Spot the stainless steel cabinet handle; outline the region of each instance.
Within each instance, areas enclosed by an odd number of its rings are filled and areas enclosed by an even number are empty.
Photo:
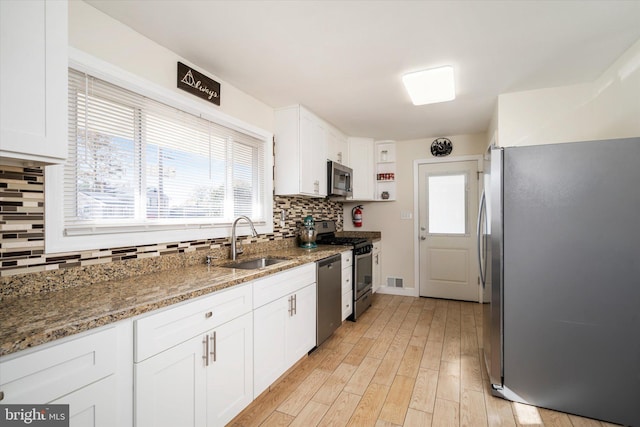
[[[295,293],[293,296],[293,310],[295,316],[297,313],[297,296]]]
[[[205,318],[211,318],[213,314],[212,311],[208,311],[210,312],[205,313]]]
[[[208,366],[209,364],[209,339],[208,335],[206,335],[203,341],[204,347],[204,355],[202,356],[205,362],[205,366]]]
[[[217,342],[216,331],[214,331],[210,338],[213,350],[208,354],[210,354],[212,358],[212,362],[216,362],[217,358]]]

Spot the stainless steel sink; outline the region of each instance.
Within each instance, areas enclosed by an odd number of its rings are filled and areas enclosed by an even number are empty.
[[[261,258],[254,259],[243,261],[238,261],[223,265],[224,267],[242,269],[258,269],[277,264],[283,262],[289,261],[288,259],[268,258],[263,257]]]

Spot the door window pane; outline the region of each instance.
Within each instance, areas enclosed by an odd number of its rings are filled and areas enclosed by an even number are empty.
[[[429,233],[434,234],[466,234],[466,207],[467,203],[466,180],[466,174],[460,174],[458,175],[434,175],[428,177],[428,211]]]

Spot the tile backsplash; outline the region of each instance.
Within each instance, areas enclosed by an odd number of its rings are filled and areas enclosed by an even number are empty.
[[[0,165],[0,285],[12,276],[55,270],[101,265],[122,261],[189,253],[201,250],[213,250],[228,251],[229,238],[221,238],[182,242],[161,242],[151,245],[111,248],[96,248],[90,251],[68,252],[61,254],[44,254],[44,170],[36,166],[27,168]],[[306,215],[311,214],[317,219],[337,220],[338,229],[342,230],[342,203],[323,199],[274,196],[274,232],[251,240],[251,244],[256,244],[291,239],[295,238],[298,225]],[[282,209],[287,213],[283,227],[280,223]]]

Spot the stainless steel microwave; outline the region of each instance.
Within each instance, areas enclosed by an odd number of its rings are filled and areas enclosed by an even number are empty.
[[[328,196],[341,196],[348,197],[352,195],[352,185],[353,173],[352,169],[333,161],[328,161],[327,166],[328,188],[327,192]]]

